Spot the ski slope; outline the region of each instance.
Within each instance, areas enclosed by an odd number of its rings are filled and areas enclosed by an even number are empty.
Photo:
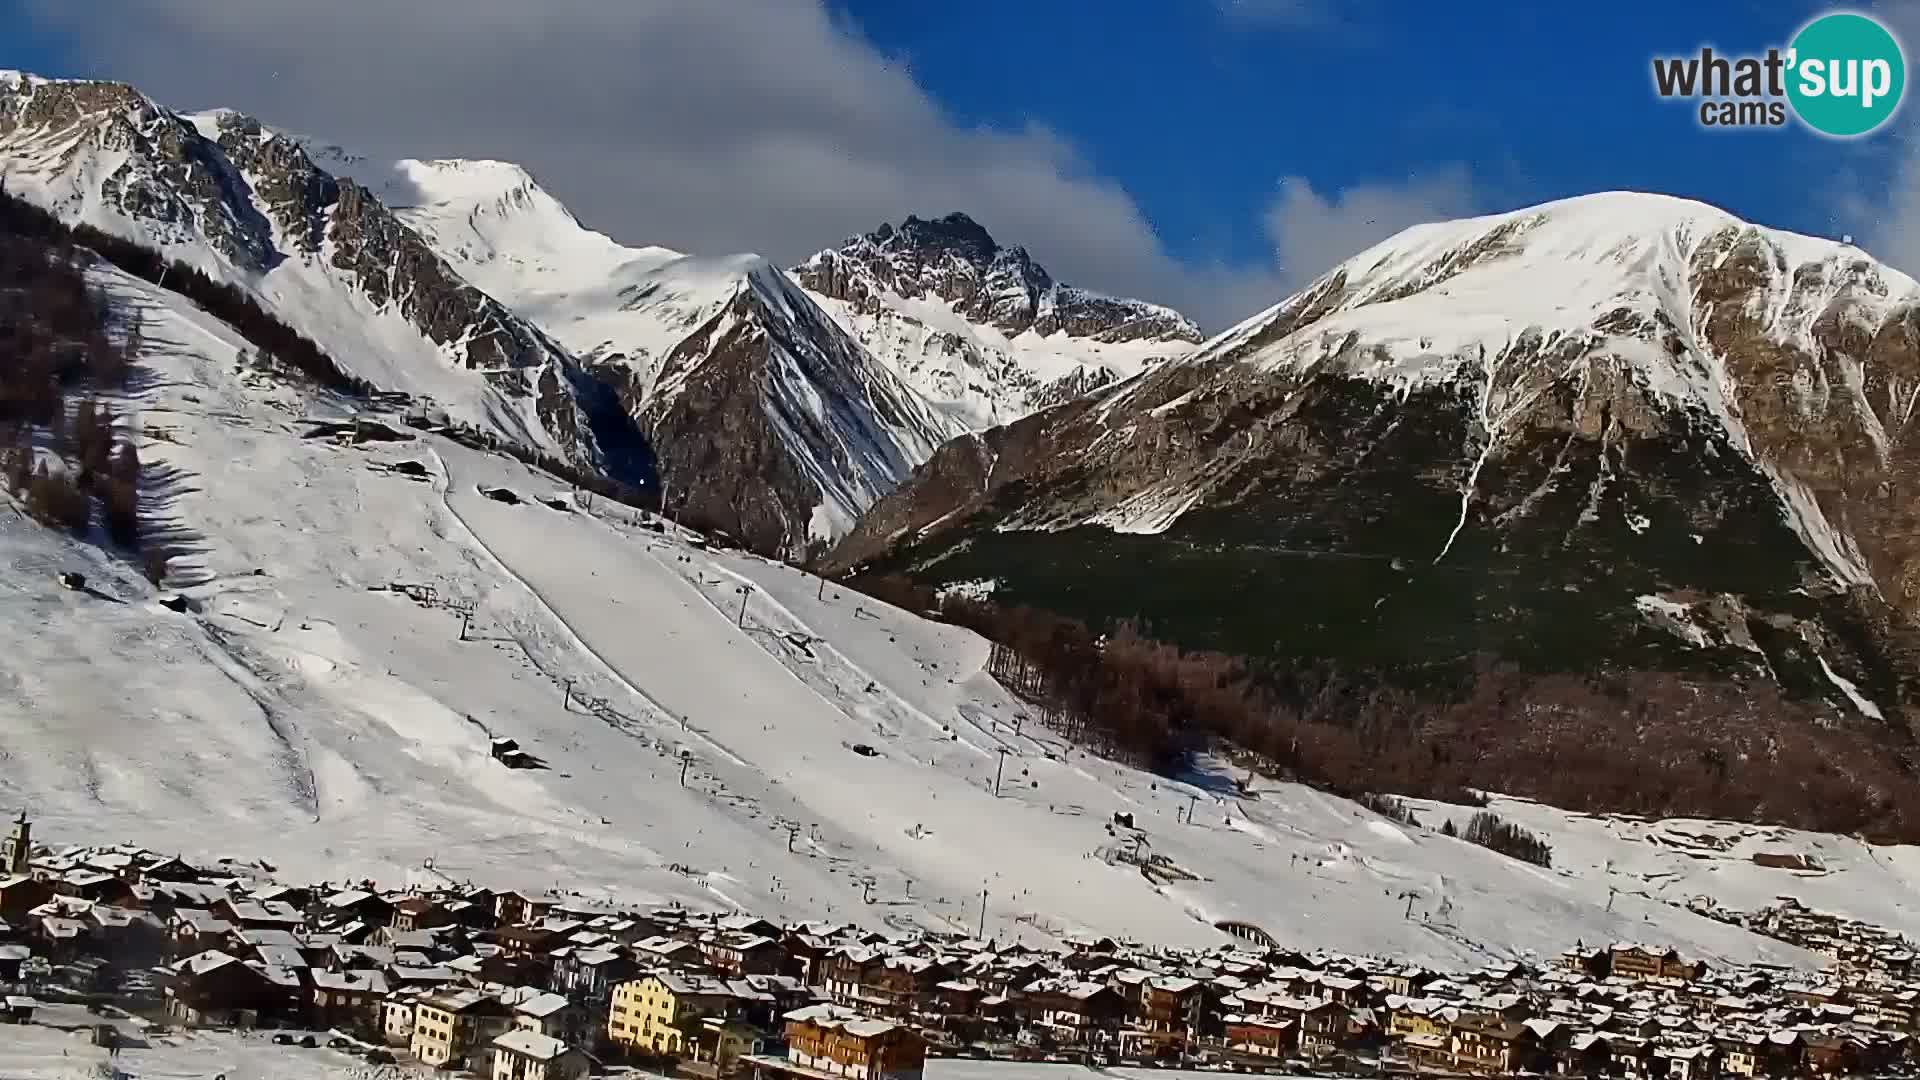
[[[745,908],[774,918],[825,917],[878,926],[978,930],[992,936],[1045,944],[1087,930],[1169,944],[1218,943],[1220,919],[1252,921],[1282,941],[1452,965],[1603,940],[1658,940],[1710,958],[1810,963],[1809,955],[1680,909],[1696,893],[1748,908],[1787,892],[1812,905],[1920,933],[1919,854],[1834,838],[1711,824],[1634,825],[1497,800],[1495,809],[1550,837],[1556,868],[1528,866],[1438,834],[1446,809],[1420,807],[1425,829],[1399,826],[1345,801],[1294,785],[1262,783],[1245,798],[1218,769],[1171,781],[1095,759],[1061,743],[983,672],[987,643],[774,564],[649,530],[629,508],[581,502],[542,473],[435,438],[351,447],[303,437],[306,420],[344,407],[234,373],[238,338],[180,299],[104,269],[102,284],[145,317],[147,351],[128,426],[150,471],[147,497],[183,549],[171,581],[197,610],[169,612],[129,565],[0,510],[0,807],[30,809],[48,842],[128,841],[189,856],[264,859],[292,880],[477,881],[500,887],[569,887],[587,898]],[[1133,846],[1108,832],[1115,812],[1132,813],[1148,849],[1192,877],[1163,885],[1095,854]],[[1815,853],[1827,871],[1805,875],[1753,865],[1753,850]],[[512,737],[548,767],[514,772],[489,758],[490,737]],[[61,591],[53,574],[82,568],[100,595]],[[1679,837],[1714,830],[1737,838],[1722,852]],[[385,590],[392,583],[433,586],[431,604]],[[479,492],[505,486],[524,500],[509,506]],[[423,469],[417,480],[385,468],[403,460]]]

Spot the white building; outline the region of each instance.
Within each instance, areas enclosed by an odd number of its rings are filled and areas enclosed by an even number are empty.
[[[491,1044],[493,1052],[492,1080],[577,1080],[587,1073],[587,1058],[582,1052],[551,1036],[522,1028],[517,1028],[496,1037]]]
[[[414,1033],[416,998],[411,995],[392,995],[382,1003],[382,1028],[386,1041],[395,1045],[410,1045]]]

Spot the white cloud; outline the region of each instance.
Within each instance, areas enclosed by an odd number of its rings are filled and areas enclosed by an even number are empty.
[[[1869,137],[1861,156],[1890,178],[1865,190],[1857,178],[1850,179],[1836,209],[1836,220],[1851,230],[1859,245],[1880,260],[1912,276],[1920,278],[1920,108],[1916,108],[1913,65],[1920,56],[1920,3],[1881,3],[1871,12],[1892,30],[1905,49],[1909,63],[1907,96],[1890,132]]]
[[[1402,221],[1438,205],[1425,185],[1409,186],[1410,206],[1397,210],[1392,189],[1372,188],[1331,199],[1287,185],[1268,220],[1286,267],[1184,264],[1169,255],[1138,204],[1114,181],[1094,174],[1065,139],[1041,126],[1015,131],[970,129],[945,114],[907,69],[813,0],[246,0],[26,0],[40,23],[75,35],[105,74],[132,82],[164,102],[182,107],[232,106],[291,130],[321,136],[373,155],[494,157],[523,163],[584,220],[630,243],[656,243],[704,253],[754,250],[785,262],[888,220],[966,210],[1004,241],[1024,244],[1062,280],[1173,304],[1214,328],[1275,302],[1297,263],[1319,259],[1374,227],[1358,217]],[[1233,0],[1273,15],[1313,8],[1304,0]]]
[[[1882,191],[1873,195],[1853,194],[1843,200],[1839,217],[1848,224],[1858,245],[1881,261],[1912,276],[1920,277],[1920,149],[1904,144],[1900,157],[1891,165],[1892,178]]]
[[[1282,179],[1279,194],[1265,212],[1265,225],[1276,246],[1276,264],[1282,279],[1289,289],[1298,288],[1353,254],[1412,225],[1471,215],[1479,208],[1465,167],[1453,166],[1425,176],[1411,177],[1403,184],[1364,184],[1326,195],[1317,192],[1308,180],[1296,176]]]

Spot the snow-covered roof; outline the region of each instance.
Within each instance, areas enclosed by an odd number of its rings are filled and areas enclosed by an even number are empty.
[[[550,1061],[558,1058],[568,1051],[568,1045],[557,1038],[527,1029],[513,1029],[495,1038],[492,1043],[494,1048],[541,1061]]]
[[[390,988],[385,974],[377,970],[358,970],[342,972],[335,972],[322,969],[313,969],[310,974],[314,987],[319,990],[338,991],[353,991],[377,994],[389,993]]]
[[[836,1005],[820,1004],[794,1010],[785,1014],[784,1020],[801,1023],[808,1023],[826,1029],[838,1029],[856,1037],[871,1038],[894,1030],[899,1026],[889,1021],[870,1018]]]
[[[498,1002],[496,994],[477,989],[466,989],[432,995],[424,999],[423,1004],[450,1013],[460,1013],[489,1002]]]
[[[309,965],[302,953],[295,947],[276,945],[264,945],[255,948],[255,953],[262,962],[272,966],[291,968],[307,968]]]
[[[552,992],[541,992],[513,1006],[516,1012],[538,1018],[549,1017],[569,1007],[570,1003],[566,997]]]
[[[730,994],[731,990],[725,982],[711,976],[695,973],[662,972],[647,977],[657,982],[669,992],[675,995],[719,995]]]
[[[444,965],[415,966],[395,963],[390,970],[394,978],[403,982],[442,983],[455,981],[459,974]]]

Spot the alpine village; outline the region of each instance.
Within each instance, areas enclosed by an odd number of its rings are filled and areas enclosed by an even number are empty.
[[[184,1028],[239,1029],[287,1046],[343,1050],[374,1064],[503,1080],[570,1080],[607,1071],[764,1080],[921,1080],[928,1060],[944,1057],[1318,1075],[1571,1075],[1629,1080],[1913,1074],[1920,1056],[1920,981],[1912,945],[1889,931],[1809,910],[1789,899],[1758,913],[1699,912],[1817,951],[1831,966],[1816,980],[1784,968],[1721,969],[1657,945],[1576,943],[1559,956],[1442,973],[1390,960],[1284,947],[1254,925],[1223,926],[1237,942],[1209,950],[1170,950],[1128,941],[1078,938],[1051,952],[962,934],[882,933],[818,922],[779,926],[747,913],[614,909],[568,897],[462,887],[384,891],[371,882],[296,887],[271,883],[267,864],[199,866],[134,847],[38,845],[22,812],[0,850],[0,981],[7,1022],[64,1026],[107,1048]]]

